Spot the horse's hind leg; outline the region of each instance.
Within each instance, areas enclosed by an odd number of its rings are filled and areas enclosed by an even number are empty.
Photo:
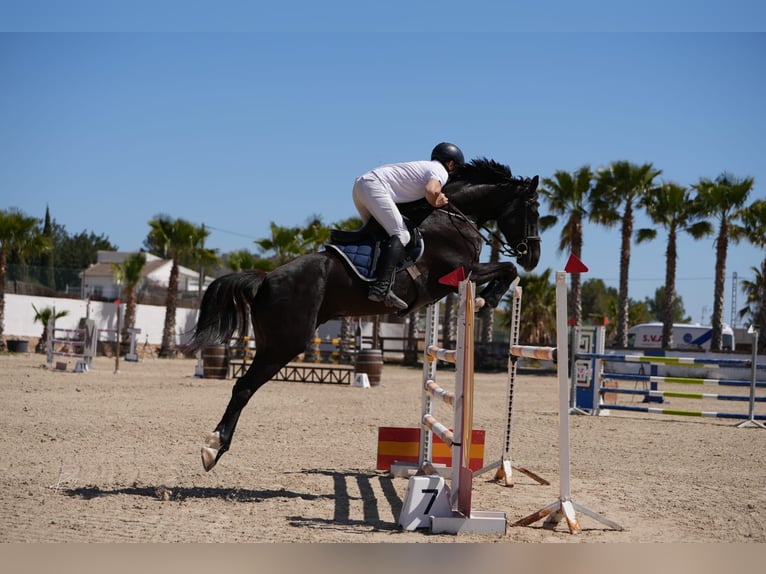
[[[204,469],[208,471],[215,465],[220,457],[229,449],[235,428],[242,411],[256,391],[273,377],[296,353],[283,360],[284,353],[279,354],[263,352],[257,354],[246,373],[234,384],[231,397],[224,414],[213,433],[208,436],[206,443],[201,452],[202,461]]]

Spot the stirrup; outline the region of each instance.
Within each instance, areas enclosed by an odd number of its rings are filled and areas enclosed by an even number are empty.
[[[383,302],[386,306],[398,309],[403,310],[408,308],[408,304],[393,293],[390,282],[377,282],[371,286],[368,293],[368,299],[377,302]]]
[[[385,306],[395,308],[401,310],[405,310],[408,308],[408,304],[400,298],[391,291],[385,296],[384,302]]]

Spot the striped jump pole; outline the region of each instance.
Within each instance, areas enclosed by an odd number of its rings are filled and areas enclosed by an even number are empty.
[[[650,414],[742,420],[738,428],[751,425],[765,428],[766,414],[755,414],[755,404],[766,402],[766,396],[757,396],[756,389],[766,387],[766,382],[757,382],[757,370],[763,366],[757,364],[757,350],[751,359],[736,359],[709,357],[684,357],[631,354],[583,353],[577,355],[577,359],[598,360],[598,366],[592,378],[594,387],[593,403],[590,407],[590,414],[596,415],[607,414],[611,411],[626,411]],[[750,368],[750,381],[740,380],[651,375],[628,373],[606,372],[604,367],[605,361],[632,363],[695,367],[714,367],[721,366]],[[747,412],[727,412],[715,410],[693,410],[677,408],[653,407],[641,405],[612,403],[604,404],[602,397],[605,392],[615,395],[641,395],[646,399],[653,398],[657,399],[674,398],[700,400],[713,400],[733,402],[748,402]],[[658,383],[680,385],[712,385],[749,387],[749,395],[737,395],[713,393],[696,393],[657,389]],[[651,384],[651,390],[643,389],[621,389],[617,387],[604,387],[604,381],[638,381]]]
[[[556,348],[545,347],[531,348],[527,346],[516,346],[511,348],[511,353],[518,353],[518,356],[530,356],[552,360],[556,356],[557,374],[559,385],[558,422],[559,428],[559,458],[560,490],[558,499],[539,510],[515,522],[512,526],[527,526],[545,518],[546,527],[554,528],[562,519],[566,520],[570,533],[578,533],[582,531],[575,511],[579,511],[615,530],[624,530],[620,525],[583,506],[576,503],[571,499],[570,486],[570,447],[569,424],[569,395],[567,306],[567,272],[571,269],[572,257],[567,265],[567,271],[556,272]],[[582,266],[581,262],[575,258],[575,262]]]

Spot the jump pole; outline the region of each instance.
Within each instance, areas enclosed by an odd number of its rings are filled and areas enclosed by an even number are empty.
[[[557,348],[533,347],[516,347],[511,351],[520,356],[532,356],[556,361],[559,384],[559,403],[558,407],[560,492],[558,499],[530,515],[515,522],[511,526],[527,526],[545,518],[544,527],[552,529],[564,518],[571,534],[579,533],[581,529],[576,513],[578,511],[615,530],[624,530],[620,525],[573,501],[570,490],[570,448],[569,425],[568,333],[567,328],[567,273],[588,269],[577,259],[571,256],[564,271],[556,271],[556,316]]]

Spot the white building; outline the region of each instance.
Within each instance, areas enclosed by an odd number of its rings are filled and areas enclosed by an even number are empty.
[[[83,299],[91,298],[108,300],[117,299],[121,296],[121,287],[115,281],[112,263],[121,264],[125,259],[134,254],[131,252],[97,251],[97,262],[82,272],[82,291],[81,295]],[[135,289],[139,291],[155,288],[167,289],[173,260],[164,260],[152,254],[145,253],[146,263],[142,271],[142,279]],[[199,272],[179,265],[179,292],[197,292],[199,288]],[[204,282],[205,289],[214,279],[205,275]]]

